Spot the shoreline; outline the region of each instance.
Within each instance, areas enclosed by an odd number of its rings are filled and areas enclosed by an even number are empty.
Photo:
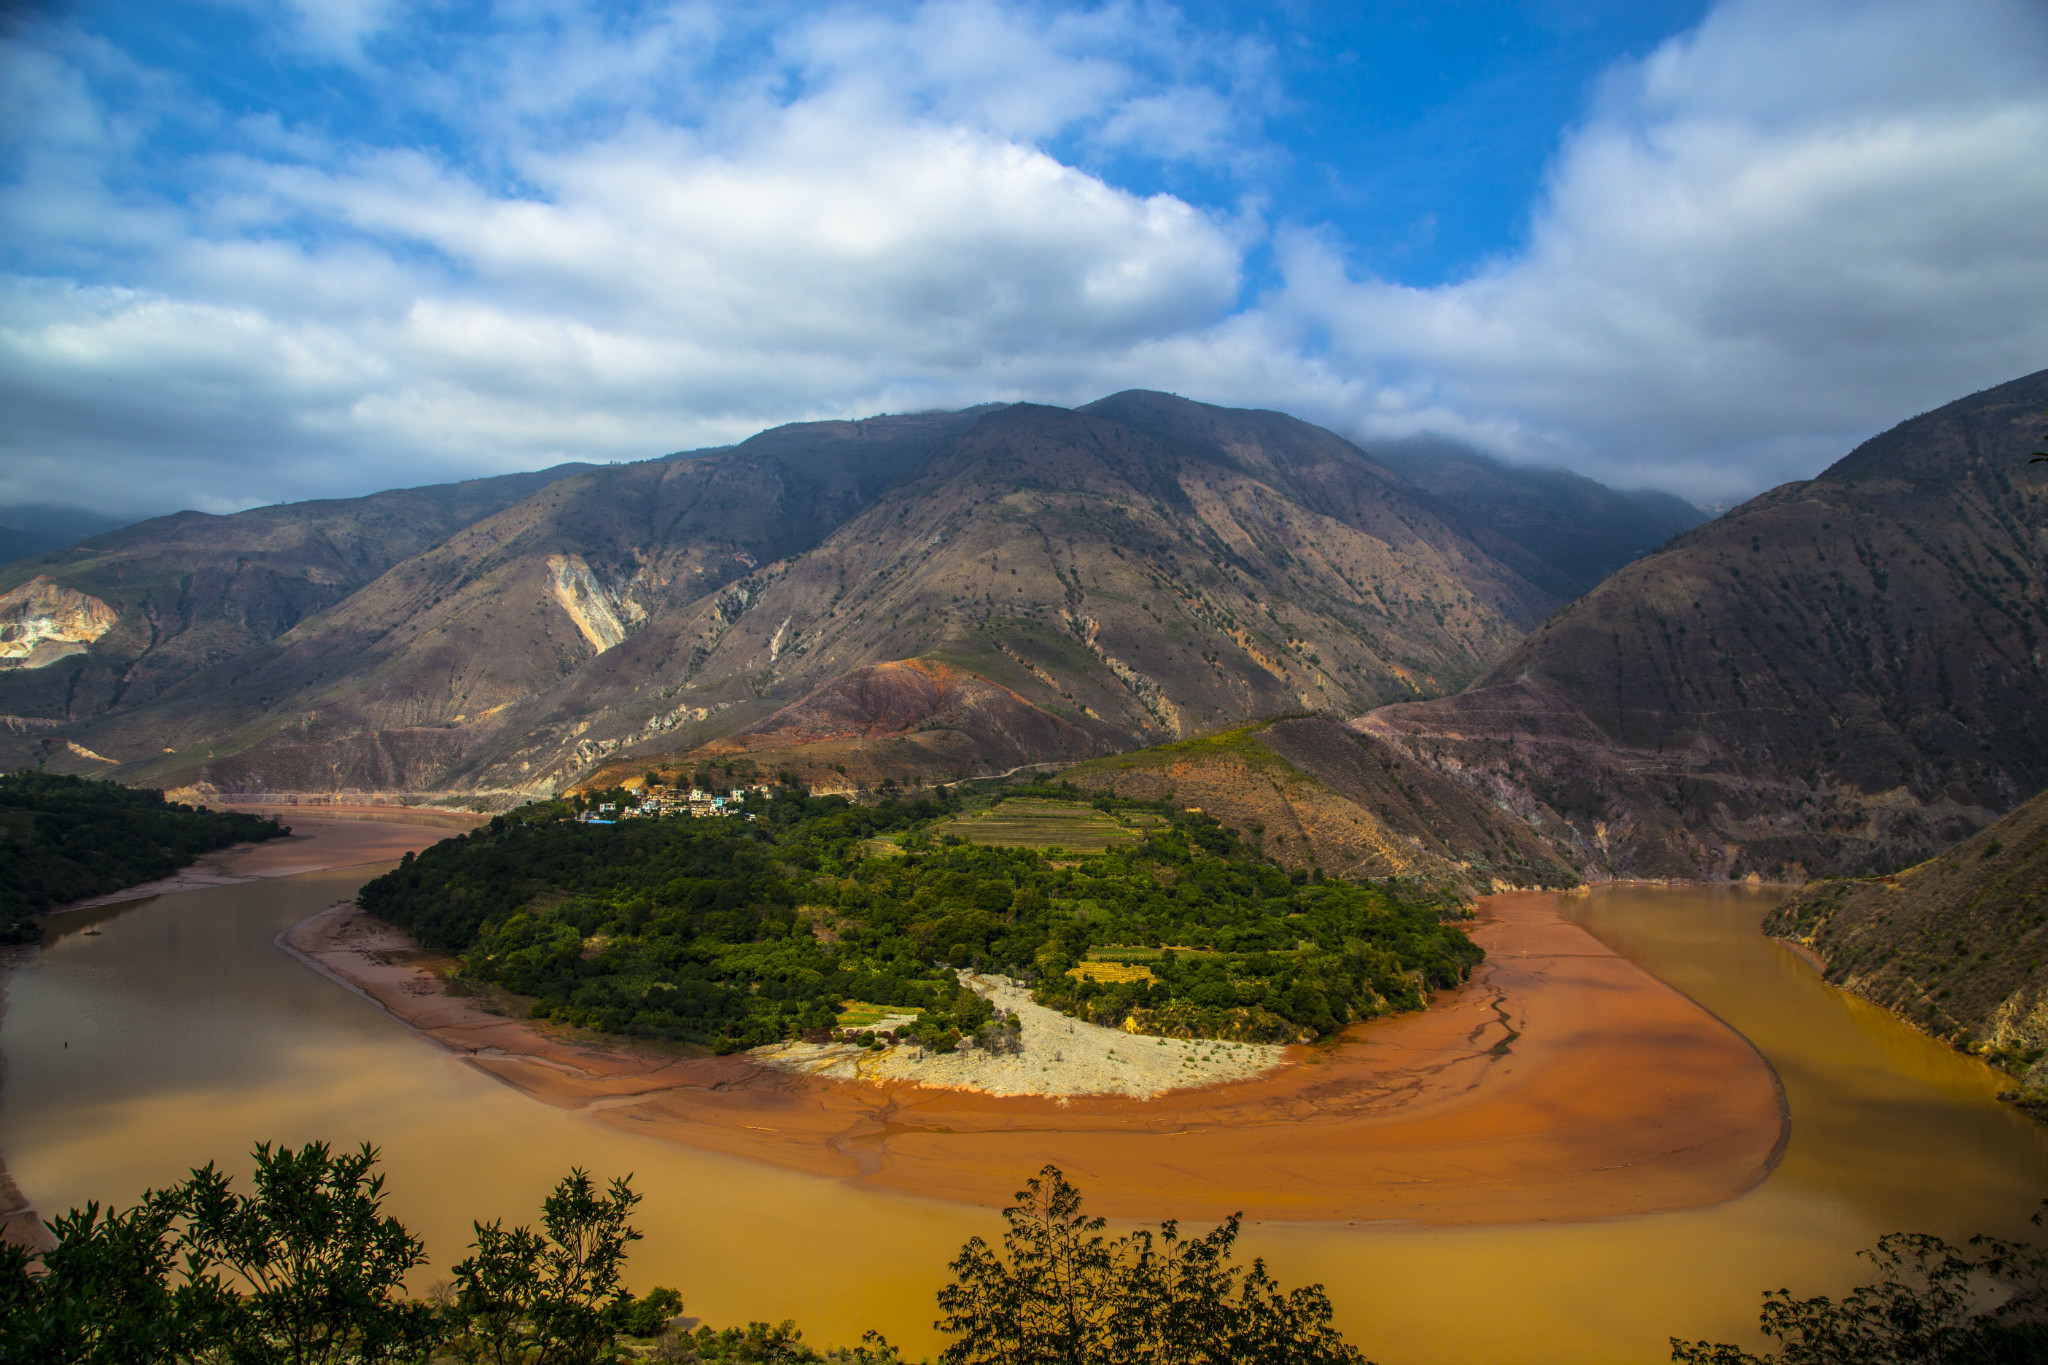
[[[329,807],[287,823],[294,833],[279,839],[238,843],[206,854],[167,877],[53,907],[41,914],[54,915],[193,890],[392,861],[409,851],[416,852],[453,834],[466,832],[481,821],[453,817],[445,812],[421,812],[440,819],[400,819],[391,808]],[[262,814],[281,814],[278,808],[236,806],[229,808]],[[419,832],[430,829],[440,831],[433,839]]]
[[[1777,1074],[1745,1037],[1563,918],[1557,892],[1486,897],[1473,935],[1490,954],[1465,987],[1437,994],[1428,1010],[1352,1026],[1337,1044],[1287,1047],[1277,1070],[1141,1099],[1112,1094],[996,1094],[892,1076],[839,1079],[786,1069],[761,1056],[681,1057],[537,1027],[455,994],[401,934],[341,905],[307,918],[280,937],[281,945],[368,996],[410,1028],[532,1098],[626,1131],[925,1197],[999,1208],[1011,1198],[1016,1171],[1059,1161],[1111,1216],[1223,1218],[1462,1225],[1600,1219],[1715,1205],[1756,1186],[1778,1162],[1789,1127]]]
[[[388,808],[375,808],[379,814],[357,814],[355,808],[332,807],[292,825],[294,833],[281,839],[241,843],[207,854],[169,877],[55,907],[42,915],[61,914],[200,889],[392,861],[407,851],[416,852],[477,822],[450,824],[447,812],[422,812],[445,817],[438,820],[398,820]],[[44,1223],[11,1176],[0,1153],[0,1239],[42,1250],[51,1245]],[[35,952],[34,944],[0,951],[0,1029],[4,1029],[7,989],[15,969]],[[4,1031],[0,1031],[0,1086],[5,1078]]]

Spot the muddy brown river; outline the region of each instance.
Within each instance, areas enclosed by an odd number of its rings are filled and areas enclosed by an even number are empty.
[[[571,1166],[632,1177],[645,1196],[629,1277],[634,1286],[677,1285],[690,1313],[715,1325],[794,1317],[814,1344],[849,1343],[871,1326],[917,1351],[935,1347],[933,1295],[961,1241],[999,1226],[988,1210],[887,1193],[626,1133],[522,1096],[398,1024],[373,1003],[310,971],[274,945],[280,931],[351,893],[372,870],[359,868],[189,892],[52,919],[45,947],[13,973],[1,1028],[0,1151],[25,1195],[45,1214],[93,1199],[122,1203],[211,1159],[245,1178],[252,1141],[374,1143],[382,1149],[392,1211],[425,1237],[436,1268],[463,1256],[471,1218],[533,1219],[544,1191]],[[1614,888],[1565,899],[1568,915],[1604,942],[1709,1009],[1754,1044],[1783,1080],[1791,1137],[1772,1175],[1746,1194],[1706,1209],[1608,1220],[1438,1228],[1303,1222],[1254,1224],[1240,1243],[1288,1282],[1323,1281],[1351,1338],[1379,1362],[1647,1362],[1667,1359],[1671,1334],[1751,1343],[1759,1290],[1838,1293],[1856,1280],[1856,1250],[1890,1229],[2027,1236],[2027,1218],[2048,1190],[2048,1130],[1996,1101],[2000,1076],[1824,985],[1810,967],[1757,932],[1771,890]]]

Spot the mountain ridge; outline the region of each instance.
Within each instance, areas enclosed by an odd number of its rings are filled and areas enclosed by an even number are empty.
[[[1493,558],[1430,502],[1347,440],[1282,414],[1214,408],[1167,396],[1127,391],[1080,411],[1022,404],[776,428],[726,449],[570,472],[450,525],[422,528],[349,572],[302,564],[292,585],[326,578],[325,595],[251,625],[231,610],[172,668],[154,637],[140,638],[134,602],[73,563],[14,565],[103,590],[120,623],[74,663],[0,679],[0,703],[33,729],[12,750],[61,765],[106,755],[133,781],[313,791],[360,785],[514,793],[558,785],[619,753],[682,751],[745,726],[854,670],[929,656],[1020,696],[1103,752],[1293,708],[1353,710],[1395,697],[1429,696],[1472,678],[1557,601]],[[241,522],[308,539],[318,510],[275,510]],[[76,686],[116,670],[155,677],[144,691]],[[155,550],[180,531],[174,520],[150,532]]]
[[[2048,477],[2027,462],[2048,390],[2045,371],[1960,399],[1875,436],[1815,478],[1767,491],[1626,567],[1543,623],[1460,696],[1376,709],[1356,724],[1407,754],[1538,808],[1601,876],[1803,878],[1820,874],[1882,872],[1920,859],[1982,827],[2048,783]]]

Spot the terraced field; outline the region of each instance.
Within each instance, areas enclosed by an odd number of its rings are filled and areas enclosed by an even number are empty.
[[[1099,852],[1116,845],[1135,842],[1159,817],[1143,814],[1113,816],[1087,806],[1032,798],[1007,799],[984,811],[963,814],[932,828],[933,836],[953,835],[971,843],[989,846],[1060,848],[1077,852]]]
[[[1092,980],[1108,985],[1134,983],[1149,984],[1156,978],[1147,966],[1113,961],[1086,961],[1068,970],[1067,975],[1078,980]]]

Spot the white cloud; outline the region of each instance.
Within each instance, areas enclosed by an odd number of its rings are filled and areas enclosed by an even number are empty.
[[[1048,369],[1076,378],[1144,338],[1204,329],[1237,304],[1240,251],[1234,230],[1168,196],[1134,196],[999,131],[923,117],[856,83],[834,84],[710,131],[629,116],[607,135],[560,149],[507,138],[499,181],[426,151],[310,148],[302,135],[266,126],[244,151],[199,162],[190,200],[124,203],[105,158],[90,150],[65,157],[61,174],[5,197],[4,208],[21,237],[79,233],[149,283],[110,290],[18,281],[0,331],[0,374],[25,416],[6,433],[11,478],[0,474],[0,501],[37,494],[107,502],[110,485],[52,448],[124,471],[116,486],[133,507],[185,499],[190,488],[232,489],[250,501],[369,486],[579,458],[627,458],[740,437],[777,420],[858,411],[885,392],[919,389],[958,403],[1042,391]],[[150,259],[130,266],[122,242],[154,241]],[[37,219],[68,203],[51,231]]]
[[[0,231],[34,267],[0,291],[0,500],[66,499],[131,509],[248,503],[719,443],[779,421],[1016,398],[1077,403],[1132,384],[1285,409],[1364,435],[1435,431],[1609,479],[1723,498],[1813,471],[1891,420],[2047,363],[2048,43],[2027,3],[1726,3],[1695,31],[1608,75],[1582,124],[1566,132],[1524,250],[1446,287],[1405,288],[1349,271],[1340,237],[1131,193],[1047,148],[1243,166],[1268,153],[1256,129],[1273,96],[1260,49],[1206,40],[1173,11],[1126,3],[1075,13],[966,0],[904,7],[806,9],[747,62],[731,10],[682,3],[622,24],[576,6],[529,5],[443,68],[376,67],[403,47],[404,12],[376,5],[305,6],[334,51],[456,130],[439,146],[368,146],[272,117],[225,121],[168,78],[70,30],[47,28],[0,49],[16,169],[0,192]],[[135,165],[156,126],[204,124],[209,151],[184,156],[175,193]],[[1249,306],[1239,298],[1246,251],[1272,244],[1283,283]]]
[[[1330,361],[1420,405],[1439,405],[1519,454],[1564,461],[1611,482],[1665,484],[1708,498],[1738,495],[1816,470],[1876,428],[2048,362],[2048,101],[2048,24],[2031,4],[1734,3],[1638,65],[1614,73],[1590,118],[1567,138],[1536,216],[1529,248],[1462,283],[1427,290],[1349,278],[1330,243],[1302,233],[1283,242],[1287,287],[1268,307],[1303,330],[1328,335]],[[1388,433],[1446,424],[1399,411],[1358,417]]]

